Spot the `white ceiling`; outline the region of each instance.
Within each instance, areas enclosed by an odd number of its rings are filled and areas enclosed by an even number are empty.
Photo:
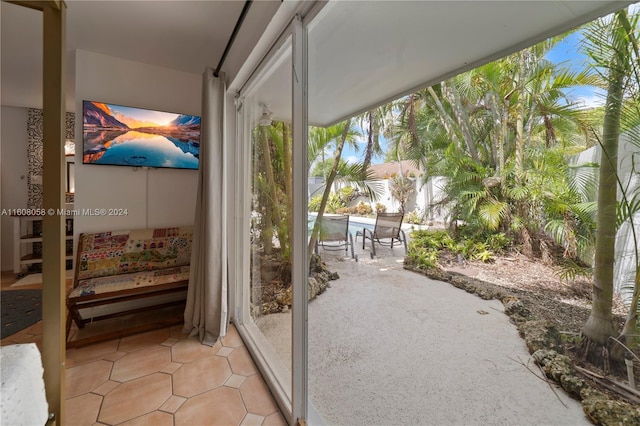
[[[623,7],[629,2],[590,1],[431,1],[329,2],[313,22],[309,32],[309,123],[323,126],[345,119],[406,94],[439,82],[449,77],[523,48]]]
[[[67,106],[73,108],[74,68],[74,50],[80,49],[192,73],[201,74],[207,65],[216,68],[243,7],[244,1],[67,1]],[[7,3],[2,1],[1,8],[1,105],[29,107],[41,107],[42,79],[42,12]],[[255,43],[280,4],[278,0],[253,2],[237,41],[246,44],[248,40]]]

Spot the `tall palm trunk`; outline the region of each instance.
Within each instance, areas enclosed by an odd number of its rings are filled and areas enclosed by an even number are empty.
[[[501,124],[501,142],[498,147],[498,152],[499,160],[498,158],[499,171],[498,175],[503,178],[505,174],[505,146],[506,146],[509,133],[508,132],[509,109],[510,97],[505,97],[502,117]]]
[[[614,257],[616,231],[617,175],[617,158],[623,90],[625,76],[622,58],[617,54],[613,54],[609,69],[609,82],[603,126],[602,154],[600,163],[597,205],[598,209],[593,282],[592,310],[582,330],[583,334],[587,339],[600,345],[605,345],[610,337],[615,335],[612,314]],[[620,20],[618,11],[616,21]]]
[[[283,122],[282,124],[283,138],[283,151],[284,175],[285,182],[284,182],[287,201],[286,212],[286,224],[288,239],[286,246],[289,250],[293,237],[292,208],[293,204],[292,173],[292,161],[291,157],[292,153],[291,148],[290,129],[290,125]],[[284,247],[286,245],[282,244],[280,245]]]
[[[479,155],[476,146],[471,130],[469,127],[470,119],[462,103],[460,95],[454,84],[448,84],[443,81],[442,86],[447,95],[454,114],[456,119],[456,124],[462,135],[462,138],[469,154],[476,162],[480,161]]]
[[[368,123],[368,130],[367,145],[365,155],[363,162],[365,171],[369,166],[373,157],[374,147],[374,132],[377,133],[377,130],[374,121],[376,120],[375,111],[376,110],[372,110],[367,113]]]
[[[331,190],[332,185],[337,175],[339,164],[344,146],[351,126],[351,119],[349,119],[345,122],[343,131],[339,142],[337,145],[334,157],[333,165],[330,173],[325,182],[325,187],[316,219],[309,243],[308,250],[308,259],[311,259],[318,236],[321,222],[326,206]]]
[[[276,224],[280,230],[281,218],[276,189],[276,185],[271,157],[271,155],[266,126],[260,126],[260,137],[264,160],[266,184],[267,184],[267,197],[265,208],[267,221],[265,239],[264,243],[265,253],[270,254],[272,245],[272,241],[267,239],[272,235],[272,225]],[[279,234],[279,237],[282,247],[283,239]]]
[[[523,185],[524,181],[524,147],[525,143],[524,134],[525,87],[525,82],[527,54],[526,50],[519,52],[519,66],[517,96],[516,107],[516,127],[515,150],[515,180],[518,185]],[[522,246],[523,254],[528,257],[533,257],[532,237],[529,228],[528,218],[530,210],[526,200],[521,199],[516,201],[516,209],[519,216],[525,220],[520,230],[520,238]]]
[[[516,110],[516,154],[515,158],[516,176],[516,180],[518,184],[522,184],[522,177],[524,169],[524,112],[525,90],[524,77],[525,79],[526,54],[524,50],[520,52],[519,59],[518,93],[517,95]]]

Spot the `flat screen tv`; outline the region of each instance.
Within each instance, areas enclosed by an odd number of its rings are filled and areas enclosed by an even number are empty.
[[[162,168],[199,169],[200,128],[201,119],[197,116],[151,110],[91,101],[83,101],[83,164],[111,165],[141,167]]]

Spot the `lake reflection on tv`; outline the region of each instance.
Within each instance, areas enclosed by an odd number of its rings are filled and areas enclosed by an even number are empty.
[[[185,141],[173,137],[130,130],[131,131],[84,131],[84,163],[111,165],[127,165],[135,167],[176,168],[198,169],[199,143],[192,140]]]

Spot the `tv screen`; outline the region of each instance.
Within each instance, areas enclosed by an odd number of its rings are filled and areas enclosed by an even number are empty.
[[[83,164],[91,164],[162,168],[199,169],[200,128],[201,119],[197,116],[165,112],[91,101],[83,101]]]

